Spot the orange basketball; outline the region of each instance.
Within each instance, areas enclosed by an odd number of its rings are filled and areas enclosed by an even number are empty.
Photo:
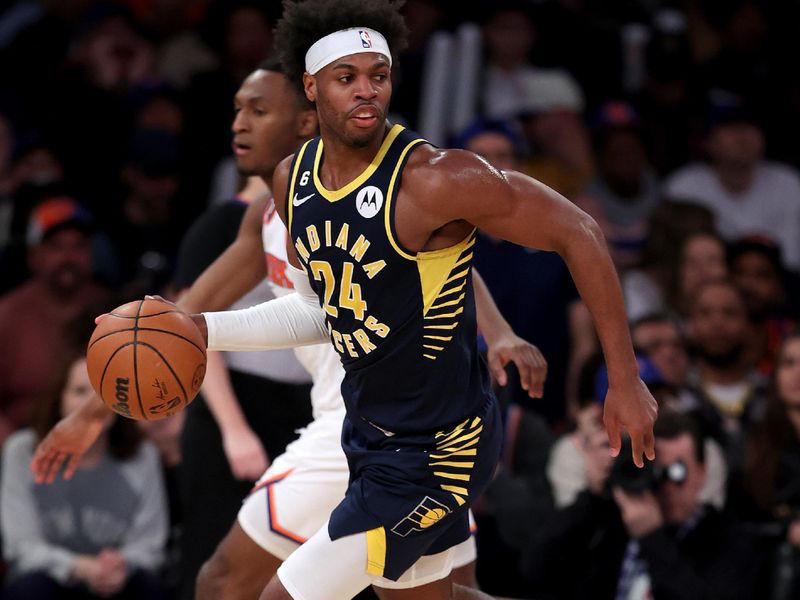
[[[127,303],[113,310],[97,326],[89,342],[87,353],[87,367],[92,386],[108,407],[121,415],[135,419],[155,420],[170,416],[186,407],[195,397],[201,386],[206,370],[206,352],[203,337],[193,321],[173,305],[157,300],[146,299]]]

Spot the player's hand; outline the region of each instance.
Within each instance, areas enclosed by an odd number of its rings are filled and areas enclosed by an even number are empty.
[[[178,310],[183,310],[174,303],[165,299],[158,295],[146,295],[144,299],[147,300],[152,300],[159,301],[172,306]],[[104,320],[109,313],[104,313],[97,316],[94,320],[95,324],[98,325]]]
[[[270,462],[261,442],[250,427],[242,427],[223,432],[223,442],[224,450],[234,477],[239,480],[256,481],[268,467]]]
[[[625,385],[618,387],[610,386],[605,399],[603,420],[608,434],[611,451],[611,455],[615,457],[619,454],[621,446],[621,435],[623,430],[630,434],[633,460],[638,467],[643,467],[643,453],[650,461],[655,459],[653,427],[657,414],[657,403],[648,389],[641,379],[637,377],[632,384]]]
[[[512,332],[508,332],[490,343],[487,340],[488,348],[487,356],[491,373],[500,386],[504,386],[507,382],[506,366],[510,361],[515,364],[519,372],[521,386],[531,398],[542,398],[543,388],[547,373],[547,361],[537,347],[529,343]]]
[[[99,437],[111,415],[107,413],[100,417],[88,417],[80,411],[76,411],[61,419],[37,446],[32,459],[30,467],[34,474],[36,483],[52,483],[56,478],[62,467],[66,464],[63,476],[66,481],[72,478],[82,457],[87,450]]]

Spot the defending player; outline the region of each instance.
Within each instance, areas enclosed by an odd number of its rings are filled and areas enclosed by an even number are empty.
[[[283,456],[277,458],[243,505],[237,521],[198,576],[197,598],[255,598],[281,564],[302,542],[319,528],[344,495],[347,486],[348,470],[340,441],[344,409],[339,389],[343,373],[338,356],[328,343],[298,350],[298,354],[313,376],[312,402],[315,419]],[[235,97],[236,115],[233,126],[237,163],[241,173],[262,176],[269,185],[277,162],[316,132],[316,113],[294,87],[288,83],[276,64],[267,64],[247,78]],[[187,310],[215,310],[225,308],[266,276],[269,262],[269,279],[280,296],[291,288],[285,276],[286,230],[266,199],[257,199],[249,206],[235,242],[198,279],[181,299],[180,305]],[[479,284],[481,321],[490,351],[490,361],[497,378],[504,379],[503,365],[510,359],[521,369],[523,382],[533,396],[540,396],[545,372],[544,361],[537,349],[516,337],[497,311],[484,285]],[[38,480],[52,481],[66,459],[70,461],[65,478],[96,436],[95,414],[105,415],[105,406],[98,400],[83,408],[82,414],[62,421],[40,444],[32,465]],[[469,539],[460,549],[455,562],[465,583],[473,575],[469,565],[474,559],[474,543]],[[262,243],[268,260],[253,258],[262,252]]]
[[[199,326],[207,326],[210,349],[237,350],[308,344],[330,338],[347,372],[341,388],[347,410],[342,441],[350,465],[351,483],[344,501],[333,512],[329,522],[282,565],[261,598],[348,598],[372,583],[382,598],[451,598],[452,548],[468,538],[467,507],[486,485],[495,465],[500,441],[497,407],[475,349],[475,311],[470,274],[471,250],[475,227],[519,244],[560,252],[595,320],[611,378],[604,416],[614,454],[619,451],[621,429],[630,432],[635,463],[653,457],[652,427],[657,405],[638,376],[618,281],[597,223],[556,192],[521,174],[500,172],[470,152],[437,150],[404,128],[385,123],[391,91],[391,44],[398,49],[406,32],[396,4],[387,1],[309,0],[286,3],[277,40],[289,78],[302,81],[307,98],[316,103],[321,134],[279,165],[274,176],[276,207],[291,232],[289,275],[299,293],[246,310],[196,316]]]

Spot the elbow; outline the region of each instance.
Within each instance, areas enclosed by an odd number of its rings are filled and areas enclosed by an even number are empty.
[[[557,251],[563,258],[567,259],[576,252],[586,251],[590,251],[592,254],[597,251],[606,251],[607,247],[607,242],[602,230],[593,217],[581,211],[571,225],[563,239]]]

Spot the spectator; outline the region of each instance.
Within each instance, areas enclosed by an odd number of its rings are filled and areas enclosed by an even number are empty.
[[[800,231],[796,225],[800,220],[800,176],[794,167],[764,160],[764,137],[760,124],[746,106],[733,104],[712,107],[707,138],[708,164],[692,164],[678,170],[666,181],[666,193],[673,197],[691,198],[711,209],[715,214],[719,231],[728,240],[751,234],[759,234],[770,238],[780,246],[787,265],[794,270],[800,269]]]
[[[619,101],[603,104],[594,122],[594,147],[597,164],[597,173],[580,195],[576,198],[575,203],[595,218],[601,226],[610,245],[612,257],[619,271],[639,264],[648,233],[648,220],[661,202],[658,178],[649,162],[639,117],[629,104]]]
[[[526,139],[532,154],[521,170],[555,189],[570,199],[574,199],[584,188],[593,175],[594,168],[590,137],[582,118],[584,100],[582,90],[567,72],[559,70],[539,70],[535,77],[526,80],[521,93],[519,113]]]
[[[733,507],[743,518],[753,521],[773,523],[777,539],[784,544],[783,553],[788,559],[785,564],[789,568],[788,579],[790,583],[782,582],[787,592],[782,598],[795,598],[800,596],[800,479],[800,333],[795,331],[787,336],[781,346],[774,376],[765,419],[749,436],[743,470],[739,488],[733,487],[741,493],[733,497]]]
[[[725,450],[729,468],[736,468],[741,464],[745,431],[763,418],[765,398],[765,381],[745,354],[749,325],[745,302],[738,288],[728,279],[704,283],[695,295],[689,312],[688,327],[690,342],[694,357],[689,383],[696,391],[700,400],[699,412],[706,433],[715,438]]]
[[[0,298],[0,440],[5,440],[8,434],[28,423],[29,412],[64,347],[64,326],[107,297],[107,292],[92,280],[93,255],[90,237],[92,226],[89,214],[71,198],[61,197],[48,199],[33,211],[28,228],[28,259],[32,275],[28,281]]]
[[[10,565],[10,574],[3,598],[10,600],[52,600],[66,598],[86,600],[103,598],[165,600],[165,591],[156,574],[163,561],[163,552],[168,528],[165,495],[157,452],[142,440],[134,422],[109,415],[104,432],[82,458],[75,475],[70,481],[58,480],[47,486],[35,485],[29,466],[36,444],[63,416],[75,410],[93,393],[83,355],[72,356],[66,363],[51,393],[45,395],[36,407],[36,417],[32,428],[17,432],[3,446],[0,502],[4,556]]]
[[[134,132],[129,143],[128,157],[122,170],[122,176],[127,188],[125,196],[116,208],[117,214],[111,221],[112,233],[119,249],[123,280],[126,284],[123,296],[134,297],[149,293],[157,293],[169,280],[174,269],[179,243],[185,227],[179,203],[181,179],[179,173],[181,150],[178,138],[173,134],[157,129],[140,129]]]
[[[711,506],[703,504],[700,493],[706,477],[704,443],[691,417],[664,412],[660,415],[655,427],[656,461],[652,470],[636,470],[623,448],[611,473],[603,482],[600,469],[593,485],[579,494],[573,503],[558,511],[540,530],[526,552],[523,568],[533,586],[533,592],[540,598],[591,598],[595,599],[634,598],[680,599],[705,598],[735,599],[756,597],[756,587],[761,567],[759,552],[752,540],[737,524]]]
[[[714,232],[703,230],[684,234],[676,241],[676,246],[668,249],[655,263],[650,263],[641,269],[634,270],[628,273],[623,283],[630,320],[634,321],[648,314],[659,312],[667,312],[684,318],[688,311],[688,306],[698,287],[706,282],[724,278],[727,274],[727,265],[725,259],[725,244]],[[647,249],[647,254],[652,254],[655,244]]]
[[[787,301],[786,276],[782,262],[779,248],[768,239],[757,237],[748,237],[736,241],[728,250],[728,259],[733,280],[741,290],[746,302],[752,326],[752,334],[749,338],[748,353],[752,361],[757,363],[759,371],[768,376],[772,373],[782,339],[794,327],[794,319]]]

